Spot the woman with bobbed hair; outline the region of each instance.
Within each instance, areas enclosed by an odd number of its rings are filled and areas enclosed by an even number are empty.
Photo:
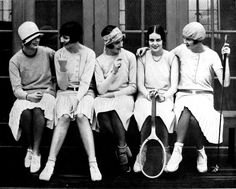
[[[223,82],[223,67],[218,54],[213,50],[202,43],[206,36],[206,32],[204,26],[198,22],[191,22],[184,27],[182,32],[183,36],[183,43],[178,46],[171,51],[180,59],[180,78],[176,95],[174,110],[177,122],[175,130],[177,135],[172,154],[165,170],[168,172],[173,172],[177,171],[182,160],[182,151],[187,132],[191,123],[192,127],[194,134],[190,137],[195,143],[197,151],[197,168],[198,172],[203,173],[208,171],[208,166],[207,157],[204,146],[204,138],[209,142],[215,144],[222,142],[223,136],[223,122],[221,122],[221,131],[219,131],[220,119],[220,115],[214,108],[214,92],[213,88],[215,74],[222,86]],[[230,83],[229,61],[228,57],[230,53],[229,44],[225,43],[221,50],[221,54],[226,56],[224,87],[228,87]],[[143,56],[148,48],[142,48],[137,50],[137,54]]]
[[[95,76],[98,94],[98,97],[95,98],[94,106],[100,128],[102,130],[106,129],[115,136],[115,141],[117,145],[116,155],[117,155],[122,171],[126,172],[130,172],[129,159],[132,155],[130,150],[127,144],[125,135],[129,124],[130,118],[133,114],[134,102],[134,98],[133,96],[136,91],[136,59],[134,54],[122,48],[123,46],[123,40],[124,36],[118,27],[112,25],[108,25],[102,30],[101,35],[103,39],[104,43],[104,52],[97,59],[95,70]]]
[[[175,122],[175,115],[173,111],[174,106],[173,97],[177,89],[178,81],[178,66],[177,57],[172,53],[168,51],[163,48],[165,41],[165,32],[163,27],[159,25],[153,25],[148,28],[146,35],[148,49],[143,57],[139,57],[138,60],[137,79],[138,83],[138,94],[136,102],[135,101],[134,115],[138,125],[138,127],[141,132],[141,145],[150,134],[151,130],[151,104],[152,106],[151,97],[153,96],[157,96],[156,106],[157,126],[157,135],[162,141],[167,153],[167,160],[170,155],[168,146],[168,133],[172,133],[174,128]],[[135,172],[140,172],[141,168],[139,163],[140,161],[140,154],[138,154],[133,168]]]
[[[93,106],[95,94],[94,93],[94,87],[91,82],[94,71],[95,63],[95,52],[87,47],[81,44],[81,42],[83,31],[81,25],[75,22],[67,22],[61,26],[60,33],[60,41],[64,46],[55,53],[55,64],[57,81],[59,88],[57,95],[55,111],[55,121],[56,127],[55,127],[51,144],[48,160],[44,169],[40,174],[39,179],[49,181],[53,173],[56,160],[56,158],[61,148],[65,138],[71,121],[76,121],[85,150],[88,156],[88,159],[90,170],[91,181],[98,181],[102,179],[102,176],[99,170],[96,159],[95,152],[94,139],[91,126],[93,121],[93,115],[94,111]]]

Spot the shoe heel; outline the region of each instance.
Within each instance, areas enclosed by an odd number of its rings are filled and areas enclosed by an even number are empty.
[[[130,165],[129,167],[129,162],[128,158],[132,157],[132,154],[128,146],[126,145],[128,144],[124,145],[123,147],[118,146],[118,148],[116,152],[116,155],[120,163],[120,164],[122,171],[126,172],[130,172],[131,170]]]

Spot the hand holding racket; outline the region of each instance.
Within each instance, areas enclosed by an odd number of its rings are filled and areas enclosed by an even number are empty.
[[[226,64],[226,60],[228,57],[230,53],[229,43],[227,43],[227,35],[225,35],[224,39],[224,43],[222,48],[221,51],[223,58],[223,62],[222,67],[223,65],[222,82],[221,92],[220,109],[220,113],[219,130],[218,140],[217,151],[217,156],[216,165],[212,167],[211,168],[211,172],[213,172],[215,173],[219,171],[219,153],[220,143],[221,127],[223,116],[223,112],[224,94],[224,90],[225,74]]]
[[[227,41],[228,37],[226,34],[224,38],[224,42],[223,46],[221,50],[221,54],[223,55],[223,58],[226,58],[224,56],[228,57],[230,53],[230,49],[229,44]]]
[[[165,101],[165,97],[161,94],[163,93],[159,93],[159,90],[153,89],[155,90],[150,91],[147,97],[148,100],[151,100],[153,96],[156,100],[156,101],[160,102],[164,102]]]
[[[163,171],[166,164],[166,155],[165,148],[163,144],[156,134],[156,125],[155,121],[156,113],[156,95],[152,95],[151,97],[152,103],[152,108],[151,117],[152,115],[151,122],[151,133],[148,137],[143,143],[141,147],[139,152],[140,156],[139,161],[142,173],[147,177],[150,178],[156,178],[161,175]]]

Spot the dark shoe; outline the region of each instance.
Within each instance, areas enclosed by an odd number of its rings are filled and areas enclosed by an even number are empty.
[[[118,159],[120,163],[121,170],[124,172],[130,172],[131,170],[131,169],[129,165],[128,158],[131,158],[132,156],[132,154],[128,146],[126,145],[125,145],[122,147],[118,146],[118,148],[116,154]]]

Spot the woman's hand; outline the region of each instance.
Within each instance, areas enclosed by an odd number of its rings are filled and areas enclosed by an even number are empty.
[[[27,94],[27,96],[26,100],[37,103],[38,102],[42,99],[43,93],[39,91],[38,92],[34,92],[34,93]]]
[[[136,55],[136,56],[141,57],[144,55],[149,48],[147,47],[142,47],[138,49],[137,48]]]
[[[60,67],[60,71],[62,72],[66,72],[67,71],[66,67],[67,61],[68,60],[64,57],[63,56],[61,53],[58,59],[58,62]]]
[[[121,63],[122,59],[121,58],[117,58],[113,63],[113,73],[116,74],[121,66]]]
[[[225,43],[221,50],[222,57],[223,56],[226,54],[227,58],[228,57],[231,51],[228,43]]]
[[[75,113],[77,109],[79,102],[77,99],[73,102],[72,106],[71,113],[75,115]]]
[[[162,102],[164,102],[166,98],[169,98],[171,96],[165,91],[161,91],[161,89],[158,93],[157,97],[157,101]]]
[[[156,89],[153,89],[153,91],[152,89],[146,97],[147,99],[151,101],[151,100],[154,96],[158,102],[162,102],[165,101],[166,98],[165,93],[160,91]]]
[[[150,102],[152,98],[153,97],[155,96],[155,99],[158,93],[159,92],[155,89],[154,89],[150,91],[149,92],[146,96],[146,97]]]

